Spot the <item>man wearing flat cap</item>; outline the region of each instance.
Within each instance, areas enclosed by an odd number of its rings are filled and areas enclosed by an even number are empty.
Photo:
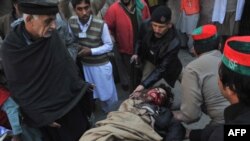
[[[229,38],[226,42],[224,47],[223,56],[219,65],[218,74],[219,72],[218,83],[222,95],[232,104],[225,108],[224,112],[225,124],[217,126],[210,126],[200,130],[191,130],[190,134],[186,137],[189,137],[190,141],[221,141],[225,140],[226,141],[232,139],[232,135],[230,137],[229,129],[233,129],[241,128],[246,129],[246,133],[241,135],[235,136],[233,137],[234,139],[245,140],[243,141],[249,140],[249,128],[244,127],[249,127],[250,123],[250,63],[249,59],[250,55],[249,56],[250,48],[250,36],[236,36]]]
[[[224,119],[223,112],[225,108],[229,105],[229,102],[222,96],[218,86],[217,87],[218,72],[218,68],[221,58],[221,53],[218,49],[219,45],[219,35],[218,37],[216,26],[211,24],[208,24],[194,29],[192,33],[192,37],[194,41],[194,51],[197,57],[197,58],[188,64],[183,71],[182,75],[181,84],[181,91],[182,93],[181,98],[181,102],[180,111],[174,112],[176,118],[181,121],[189,124],[198,121],[204,112],[211,120],[209,125],[216,125],[224,123]]]
[[[39,128],[43,135],[45,141],[74,141],[79,139],[83,132],[87,130],[89,125],[88,123],[86,114],[82,106],[82,99],[90,84],[83,82],[73,61],[55,29],[56,29],[55,19],[58,11],[57,0],[20,0],[19,5],[20,9],[23,14],[24,21],[18,25],[8,34],[3,43],[2,48],[3,67],[6,74],[9,89],[14,99],[20,106],[22,113],[24,122],[31,127]]]
[[[176,81],[180,74],[182,69],[182,65],[178,57],[179,47],[179,39],[177,38],[176,31],[171,21],[171,11],[169,7],[163,6],[158,6],[153,12],[151,16],[151,20],[147,21],[148,22],[143,23],[140,33],[141,35],[145,35],[142,39],[141,43],[136,48],[135,55],[133,55],[131,59],[137,61],[139,57],[144,65],[143,68],[143,77],[141,83],[136,88],[133,92],[138,92],[144,90],[142,89],[148,88],[154,85],[158,81],[163,78],[171,87],[174,87]]]

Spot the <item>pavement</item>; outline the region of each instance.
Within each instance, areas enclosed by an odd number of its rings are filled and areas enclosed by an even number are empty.
[[[178,82],[176,82],[175,86],[172,90],[174,94],[174,100],[172,108],[174,110],[178,110],[180,105],[180,95],[181,97],[180,83]],[[201,119],[195,123],[187,125],[188,124],[184,124],[184,126],[190,129],[197,129],[205,127],[205,126],[209,121],[210,120],[207,116],[203,114]],[[129,94],[128,92],[123,91],[119,83],[116,85],[118,93],[118,97],[119,101],[118,102],[112,109],[116,110],[123,101],[128,98]],[[178,55],[183,65],[184,66],[185,66],[191,61],[196,58],[190,56],[187,50],[185,50],[181,49]],[[105,119],[107,114],[100,110],[100,106],[101,105],[97,104],[96,110],[94,114],[95,116],[95,121],[99,121],[100,120]],[[185,141],[187,141],[186,139]]]

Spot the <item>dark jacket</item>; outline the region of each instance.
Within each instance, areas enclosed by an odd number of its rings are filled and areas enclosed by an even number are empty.
[[[245,105],[241,103],[237,103],[237,104],[230,105],[230,106],[226,108],[224,114],[225,120],[225,124],[228,125],[233,125],[235,124],[240,125],[247,124],[245,125],[250,125],[250,106]],[[207,127],[201,130],[192,130],[190,134],[190,141],[223,141],[224,139],[224,125],[220,125],[216,126],[213,126]]]
[[[153,104],[146,103],[142,103],[138,105],[135,105],[139,107],[139,108],[143,108],[147,109],[149,115],[153,116],[155,120],[154,124],[154,128],[157,133],[161,136],[162,136],[164,141],[181,141],[184,139],[185,133],[185,129],[181,123],[182,122],[175,120],[171,111],[168,107],[162,106],[160,106],[160,107]]]
[[[174,27],[170,28],[164,36],[160,38],[155,38],[154,36],[154,32],[150,29],[149,24],[150,20],[146,21],[148,22],[146,22],[142,24],[146,24],[141,26],[141,30],[143,30],[139,32],[143,35],[145,35],[142,40],[141,45],[142,46],[138,46],[135,52],[138,54],[142,61],[148,61],[155,65],[156,68],[153,71],[143,82],[141,82],[142,85],[147,88],[151,86],[156,82],[162,78],[164,78],[167,83],[172,87],[174,87],[174,85],[180,74],[182,69],[182,65],[178,57],[179,47],[180,42],[178,38],[177,39],[176,31]],[[149,28],[144,28],[147,27]]]

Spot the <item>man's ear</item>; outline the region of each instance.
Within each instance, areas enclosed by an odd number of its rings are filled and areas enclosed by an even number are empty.
[[[195,56],[199,56],[199,55],[195,49],[194,48],[194,44],[192,47],[192,52],[193,52]]]
[[[168,28],[172,28],[173,24],[172,23],[168,23]]]
[[[27,15],[24,20],[26,22],[30,22],[33,18],[33,16],[31,15]]]
[[[230,102],[230,103],[234,104],[239,102],[238,96],[236,92],[232,90],[231,90],[229,86],[225,86],[224,89],[226,93],[227,97]]]

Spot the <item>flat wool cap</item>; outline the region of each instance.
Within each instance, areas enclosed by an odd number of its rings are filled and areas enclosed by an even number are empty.
[[[197,28],[193,30],[192,35],[193,40],[195,41],[199,41],[208,42],[217,38],[217,29],[215,25],[211,24],[206,24],[208,25],[204,25]]]
[[[172,13],[169,7],[163,6],[158,6],[153,12],[151,16],[151,21],[163,24],[170,22],[171,18],[171,15]]]
[[[224,48],[222,60],[222,63],[226,66],[231,70],[240,74],[250,76],[250,36],[236,36],[229,38],[226,42]]]
[[[27,14],[42,15],[52,15],[58,13],[59,9],[58,11],[58,0],[19,0],[18,4],[19,6],[20,11]]]

